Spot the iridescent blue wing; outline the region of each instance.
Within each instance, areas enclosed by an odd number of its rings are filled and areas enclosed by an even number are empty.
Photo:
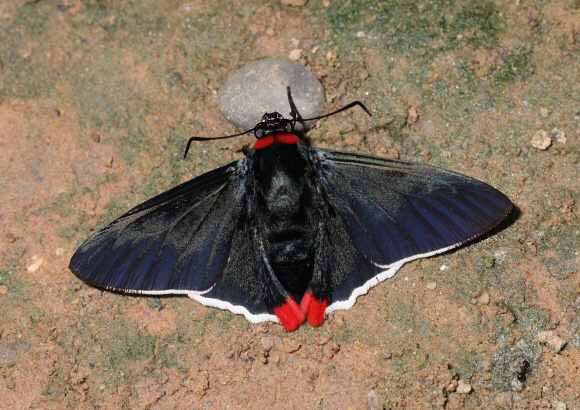
[[[504,220],[512,208],[512,203],[506,196],[494,188],[480,181],[459,174],[423,164],[320,149],[310,149],[311,160],[321,193],[341,220],[353,243],[361,255],[374,266],[352,271],[348,274],[333,280],[336,284],[333,288],[332,304],[327,311],[350,307],[358,295],[364,293],[372,286],[393,275],[399,267],[408,261],[437,254],[461,245],[491,230]]]
[[[229,258],[234,230],[238,223],[245,196],[245,158],[186,182],[141,204],[107,225],[84,242],[72,257],[69,267],[76,276],[89,283],[107,289],[146,294],[177,294],[200,295],[209,292],[220,278]]]

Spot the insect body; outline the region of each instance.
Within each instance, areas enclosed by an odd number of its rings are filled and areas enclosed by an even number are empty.
[[[288,332],[307,321],[314,326],[320,326],[328,313],[338,309],[349,309],[359,295],[395,273],[405,262],[437,254],[462,245],[497,226],[511,210],[512,204],[505,195],[483,182],[448,171],[418,163],[312,148],[293,130],[296,119],[293,109],[293,119],[285,119],[278,113],[265,114],[261,123],[252,130],[258,139],[252,149],[246,149],[244,158],[188,181],[141,204],[107,225],[82,244],[71,259],[70,268],[78,277],[93,285],[113,290],[153,295],[185,294],[205,305],[226,309],[245,316],[251,322],[273,321],[281,323]]]
[[[527,373],[529,372],[530,368],[530,364],[528,360],[523,360],[522,363],[520,370],[517,375],[517,379],[521,382],[525,382],[527,377]]]

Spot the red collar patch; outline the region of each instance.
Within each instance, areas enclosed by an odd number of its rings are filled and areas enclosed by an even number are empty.
[[[253,148],[256,149],[260,149],[268,146],[276,142],[284,144],[295,144],[299,142],[300,138],[293,134],[273,134],[275,135],[270,135],[257,140]]]

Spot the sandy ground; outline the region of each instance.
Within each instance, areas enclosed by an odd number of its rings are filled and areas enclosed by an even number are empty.
[[[262,2],[21,0],[0,2],[0,405],[4,408],[497,408],[579,408],[579,309],[578,140],[580,129],[580,9],[575,1],[408,2],[311,1],[301,6]],[[180,160],[189,135],[221,135],[234,132],[218,111],[216,92],[227,76],[245,63],[263,57],[292,55],[308,66],[325,85],[329,110],[359,98],[377,114],[369,120],[356,111],[324,121],[309,134],[313,145],[427,162],[484,180],[505,192],[519,208],[511,223],[493,236],[448,254],[407,264],[396,276],[373,289],[349,311],[335,312],[320,329],[306,325],[289,335],[277,324],[252,325],[240,316],[197,304],[186,297],[162,298],[162,310],[154,299],[102,292],[77,280],[66,268],[73,251],[92,231],[150,196],[241,156],[238,150],[251,138],[195,145],[187,161]],[[531,366],[524,383],[516,378],[524,359]]]

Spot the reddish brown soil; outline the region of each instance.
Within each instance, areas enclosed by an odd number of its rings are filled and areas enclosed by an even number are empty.
[[[463,408],[579,408],[579,227],[577,218],[579,109],[579,9],[574,1],[484,3],[496,12],[498,30],[487,43],[478,30],[466,27],[451,39],[442,35],[444,17],[449,27],[474,15],[460,10],[481,10],[466,1],[426,19],[427,27],[410,38],[412,13],[405,13],[373,32],[376,13],[356,9],[355,2],[309,2],[303,7],[225,1],[212,7],[210,2],[30,0],[0,3],[0,408]],[[288,56],[293,49],[302,49],[302,61],[323,81],[331,108],[359,98],[377,114],[370,120],[355,112],[325,121],[309,134],[314,145],[427,162],[484,180],[505,192],[519,208],[518,218],[497,234],[452,253],[408,264],[392,279],[374,288],[349,311],[334,312],[320,329],[306,325],[289,335],[277,324],[252,325],[240,316],[199,305],[186,298],[164,298],[161,311],[153,299],[103,292],[79,281],[66,267],[73,251],[94,229],[156,193],[241,156],[237,150],[251,138],[195,146],[189,160],[180,160],[188,135],[220,135],[233,132],[218,112],[216,91],[227,76],[244,63],[268,56]],[[567,142],[555,142],[544,152],[529,144],[536,130],[564,130]],[[536,334],[548,330],[568,343],[558,353],[537,341]],[[518,383],[516,376],[524,358],[532,364],[526,383]],[[409,42],[408,49],[392,46],[399,37]],[[180,72],[182,81],[173,81],[172,72]]]

